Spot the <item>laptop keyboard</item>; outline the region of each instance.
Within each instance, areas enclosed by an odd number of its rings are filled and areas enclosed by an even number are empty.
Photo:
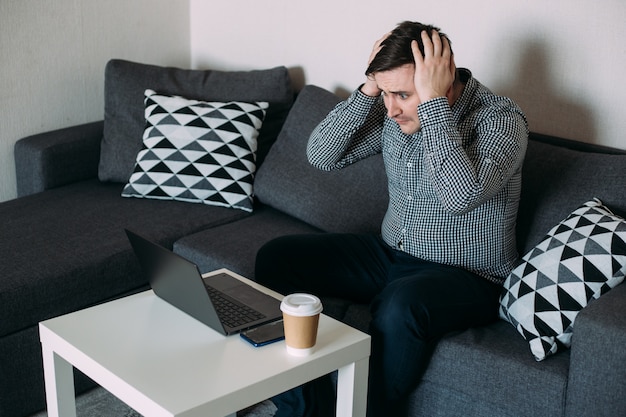
[[[237,327],[264,318],[265,316],[259,312],[249,307],[237,302],[226,296],[212,287],[205,285],[208,291],[211,299],[218,314],[223,323],[230,327]]]

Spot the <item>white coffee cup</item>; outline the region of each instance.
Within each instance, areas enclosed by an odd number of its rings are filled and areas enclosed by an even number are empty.
[[[319,320],[319,316],[323,308],[320,299],[314,295],[302,293],[294,293],[284,297],[281,304],[281,309],[283,313],[286,347],[289,354],[296,356],[305,356],[309,355],[313,352],[316,342]]]

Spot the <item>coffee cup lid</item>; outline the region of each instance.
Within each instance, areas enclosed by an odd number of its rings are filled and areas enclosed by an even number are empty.
[[[280,307],[283,312],[293,316],[312,316],[321,313],[323,308],[320,299],[314,295],[302,293],[295,293],[285,296],[283,299]]]

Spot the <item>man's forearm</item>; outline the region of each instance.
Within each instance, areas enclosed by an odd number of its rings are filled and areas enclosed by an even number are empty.
[[[378,152],[377,148],[380,141],[384,112],[380,112],[376,105],[378,98],[368,96],[356,90],[348,99],[338,104],[314,130],[311,135],[307,148],[307,156],[311,164],[319,169],[326,170],[340,169],[352,163]]]

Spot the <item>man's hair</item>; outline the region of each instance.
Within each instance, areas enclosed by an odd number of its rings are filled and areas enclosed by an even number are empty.
[[[440,36],[446,38],[451,45],[448,36],[441,32],[439,28],[431,25],[427,25],[417,22],[404,21],[398,25],[381,44],[382,48],[377,54],[368,67],[365,74],[370,75],[377,72],[391,70],[406,64],[414,64],[414,60],[411,45],[413,40],[417,41],[420,52],[424,57],[424,46],[421,37],[422,31],[426,31],[431,39],[433,30],[439,32]]]

